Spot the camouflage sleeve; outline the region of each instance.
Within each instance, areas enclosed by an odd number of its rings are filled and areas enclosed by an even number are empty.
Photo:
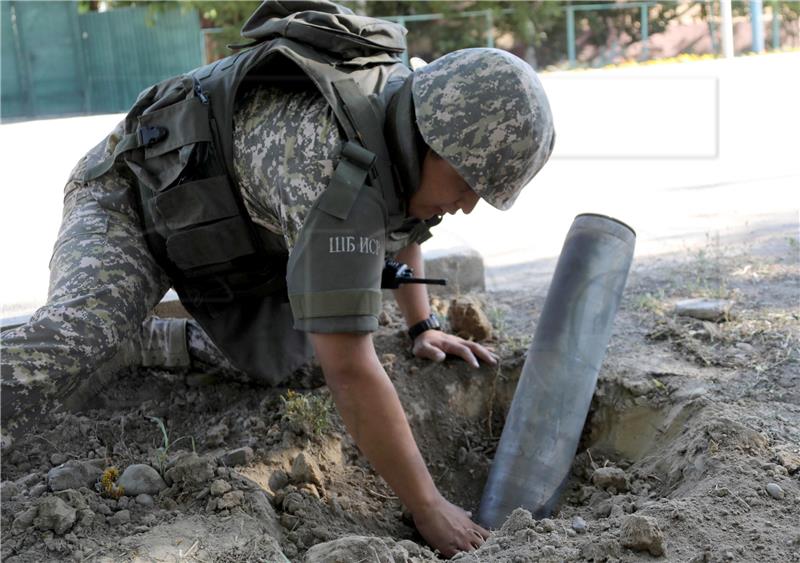
[[[297,329],[312,332],[367,332],[376,330],[378,326],[377,318],[381,308],[381,279],[385,250],[385,205],[377,190],[369,186],[364,186],[355,193],[348,213],[337,213],[329,204],[336,194],[329,189],[319,198],[310,211],[290,256],[287,268],[288,291]]]

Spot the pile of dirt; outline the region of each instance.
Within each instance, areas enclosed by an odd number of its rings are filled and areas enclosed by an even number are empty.
[[[635,561],[652,558],[674,561],[799,561],[800,546],[800,325],[797,308],[800,274],[797,244],[772,240],[768,248],[726,249],[638,264],[632,273],[562,504],[554,516],[536,522],[525,509],[517,509],[477,552],[456,556],[456,562]],[[358,451],[336,415],[318,367],[298,373],[286,388],[272,389],[216,379],[206,374],[177,374],[152,370],[132,372],[98,392],[96,409],[42,420],[42,430],[19,441],[2,462],[2,559],[9,562],[50,561],[435,561],[437,556],[425,546],[400,502]],[[387,303],[375,341],[380,360],[395,385],[435,481],[447,498],[475,512],[547,288],[524,292],[499,292],[469,296],[469,306],[491,323],[491,344],[501,357],[500,367],[474,370],[456,359],[434,364],[412,358],[398,310]],[[674,303],[691,297],[733,300],[731,314],[718,323],[675,315]]]

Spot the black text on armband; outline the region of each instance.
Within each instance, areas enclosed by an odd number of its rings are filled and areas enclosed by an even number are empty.
[[[329,237],[329,253],[353,253],[379,255],[381,249],[379,240],[370,237],[344,236]]]

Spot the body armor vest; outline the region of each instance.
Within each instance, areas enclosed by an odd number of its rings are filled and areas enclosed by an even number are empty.
[[[411,73],[397,58],[405,49],[405,29],[389,22],[354,15],[349,10],[323,0],[302,3],[306,11],[289,13],[284,3],[267,1],[251,16],[241,34],[254,41],[236,54],[144,90],[125,119],[125,133],[111,157],[86,171],[86,181],[108,172],[120,154],[137,180],[140,195],[142,219],[148,246],[170,277],[182,303],[238,368],[275,384],[309,359],[310,349],[304,333],[292,329],[292,316],[284,288],[288,254],[283,238],[253,223],[247,212],[233,176],[233,115],[236,92],[245,84],[296,81],[318,89],[332,109],[346,138],[326,193],[326,203],[334,213],[346,214],[356,192],[366,183],[380,191],[387,209],[387,232],[400,228],[405,218],[405,203],[399,194],[396,179],[405,176],[394,169],[383,134],[387,104]],[[417,155],[407,155],[416,164]]]

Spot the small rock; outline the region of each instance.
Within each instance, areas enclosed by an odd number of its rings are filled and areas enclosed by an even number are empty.
[[[117,481],[117,485],[123,488],[124,494],[128,496],[135,497],[141,494],[153,495],[166,488],[166,484],[158,472],[152,467],[146,464],[135,464],[127,467]]]
[[[42,530],[52,530],[58,535],[62,535],[72,527],[76,520],[76,511],[60,498],[52,496],[43,499],[39,502],[37,515],[33,522],[37,529]]]
[[[117,500],[117,509],[125,509],[129,506],[130,502],[130,498],[126,496],[123,496]]]
[[[223,422],[210,428],[206,433],[206,444],[211,447],[217,446],[222,444],[229,433],[229,428]]]
[[[579,516],[575,516],[572,521],[571,528],[578,533],[582,533],[586,531],[587,527],[587,523],[583,518]]]
[[[554,520],[547,518],[545,518],[539,522],[541,529],[544,533],[548,533],[552,532],[556,530],[556,526]]]
[[[112,515],[108,520],[111,525],[123,525],[129,523],[131,519],[130,510],[121,510]]]
[[[50,470],[47,475],[47,481],[49,486],[52,491],[57,491],[69,489],[78,489],[82,487],[92,488],[102,474],[101,470],[91,463],[72,460]]]
[[[150,507],[154,505],[154,501],[152,496],[148,494],[143,493],[136,496],[135,500],[137,504],[142,505],[140,506]]]
[[[731,319],[731,309],[734,304],[731,300],[719,300],[698,298],[700,299],[690,299],[679,301],[675,306],[675,314],[679,316],[686,316],[707,321],[716,322]]]
[[[35,485],[30,489],[29,494],[31,498],[38,498],[47,491],[47,485],[43,483]]]
[[[42,482],[42,475],[39,473],[31,473],[15,481],[16,484],[26,489],[30,488]]]
[[[800,469],[800,454],[786,450],[781,450],[776,453],[776,457],[778,461],[787,471],[790,475],[796,472]]]
[[[318,499],[322,498],[317,488],[314,484],[309,483],[305,483],[300,486],[300,491],[305,491],[312,496]]]
[[[626,475],[624,471],[616,467],[603,467],[596,470],[595,471],[592,477],[592,481],[595,486],[605,489],[613,488],[617,491],[627,491],[629,487]]]
[[[253,459],[254,455],[252,448],[248,447],[243,447],[228,452],[223,455],[220,462],[229,467],[232,467],[248,465]]]
[[[170,498],[165,498],[162,502],[162,506],[165,510],[169,511],[173,511],[177,509],[178,507],[177,503],[174,499]]]
[[[232,487],[230,483],[224,480],[218,479],[211,483],[210,488],[210,494],[213,496],[221,496],[230,491]]]
[[[31,526],[38,513],[38,507],[34,506],[28,507],[28,509],[17,514],[12,524],[12,532],[15,534],[19,533]]]
[[[233,507],[238,506],[242,503],[243,499],[243,492],[239,490],[235,490],[224,494],[224,495],[217,500],[217,504],[216,509],[221,510],[228,509]]]
[[[391,322],[391,317],[387,312],[382,310],[379,315],[378,317],[378,321],[380,326],[388,326]]]
[[[195,452],[181,456],[176,462],[173,467],[166,471],[166,478],[169,483],[177,483],[184,487],[194,488],[198,488],[210,480],[214,477],[214,469],[208,458],[204,457],[199,457]]]
[[[658,557],[664,555],[665,551],[664,535],[660,529],[655,518],[633,514],[626,516],[623,520],[621,526],[619,539],[621,546],[637,551],[647,551],[652,555]]]
[[[107,504],[103,503],[99,503],[94,507],[95,511],[105,516],[110,516],[113,512],[112,510]]]
[[[293,463],[291,471],[291,478],[294,483],[311,483],[321,487],[323,478],[320,470],[316,462],[309,456],[303,452],[296,457]]]
[[[5,481],[0,484],[0,502],[4,503],[8,502],[18,495],[21,491],[21,487],[14,482],[10,481]]]
[[[285,471],[281,470],[277,470],[271,474],[268,484],[272,491],[277,491],[289,484],[289,475]]]
[[[610,518],[618,518],[624,515],[624,510],[622,506],[618,504],[614,504],[611,508],[609,515]]]
[[[85,498],[79,491],[68,489],[69,490],[59,491],[55,495],[77,510],[85,509],[88,508],[88,504]]]
[[[452,332],[463,338],[478,341],[482,341],[491,337],[492,333],[492,326],[486,315],[483,311],[481,303],[475,297],[461,297],[451,301],[448,313],[448,319]]]
[[[65,455],[61,453],[55,453],[50,456],[50,461],[52,466],[57,466],[62,464],[66,462],[69,458]]]
[[[766,485],[766,490],[770,496],[777,500],[781,500],[784,498],[785,494],[782,488],[778,484],[774,483],[770,483]]]
[[[504,535],[512,535],[519,531],[529,529],[535,529],[536,523],[530,512],[522,508],[518,508],[513,510],[501,527],[501,533]]]

